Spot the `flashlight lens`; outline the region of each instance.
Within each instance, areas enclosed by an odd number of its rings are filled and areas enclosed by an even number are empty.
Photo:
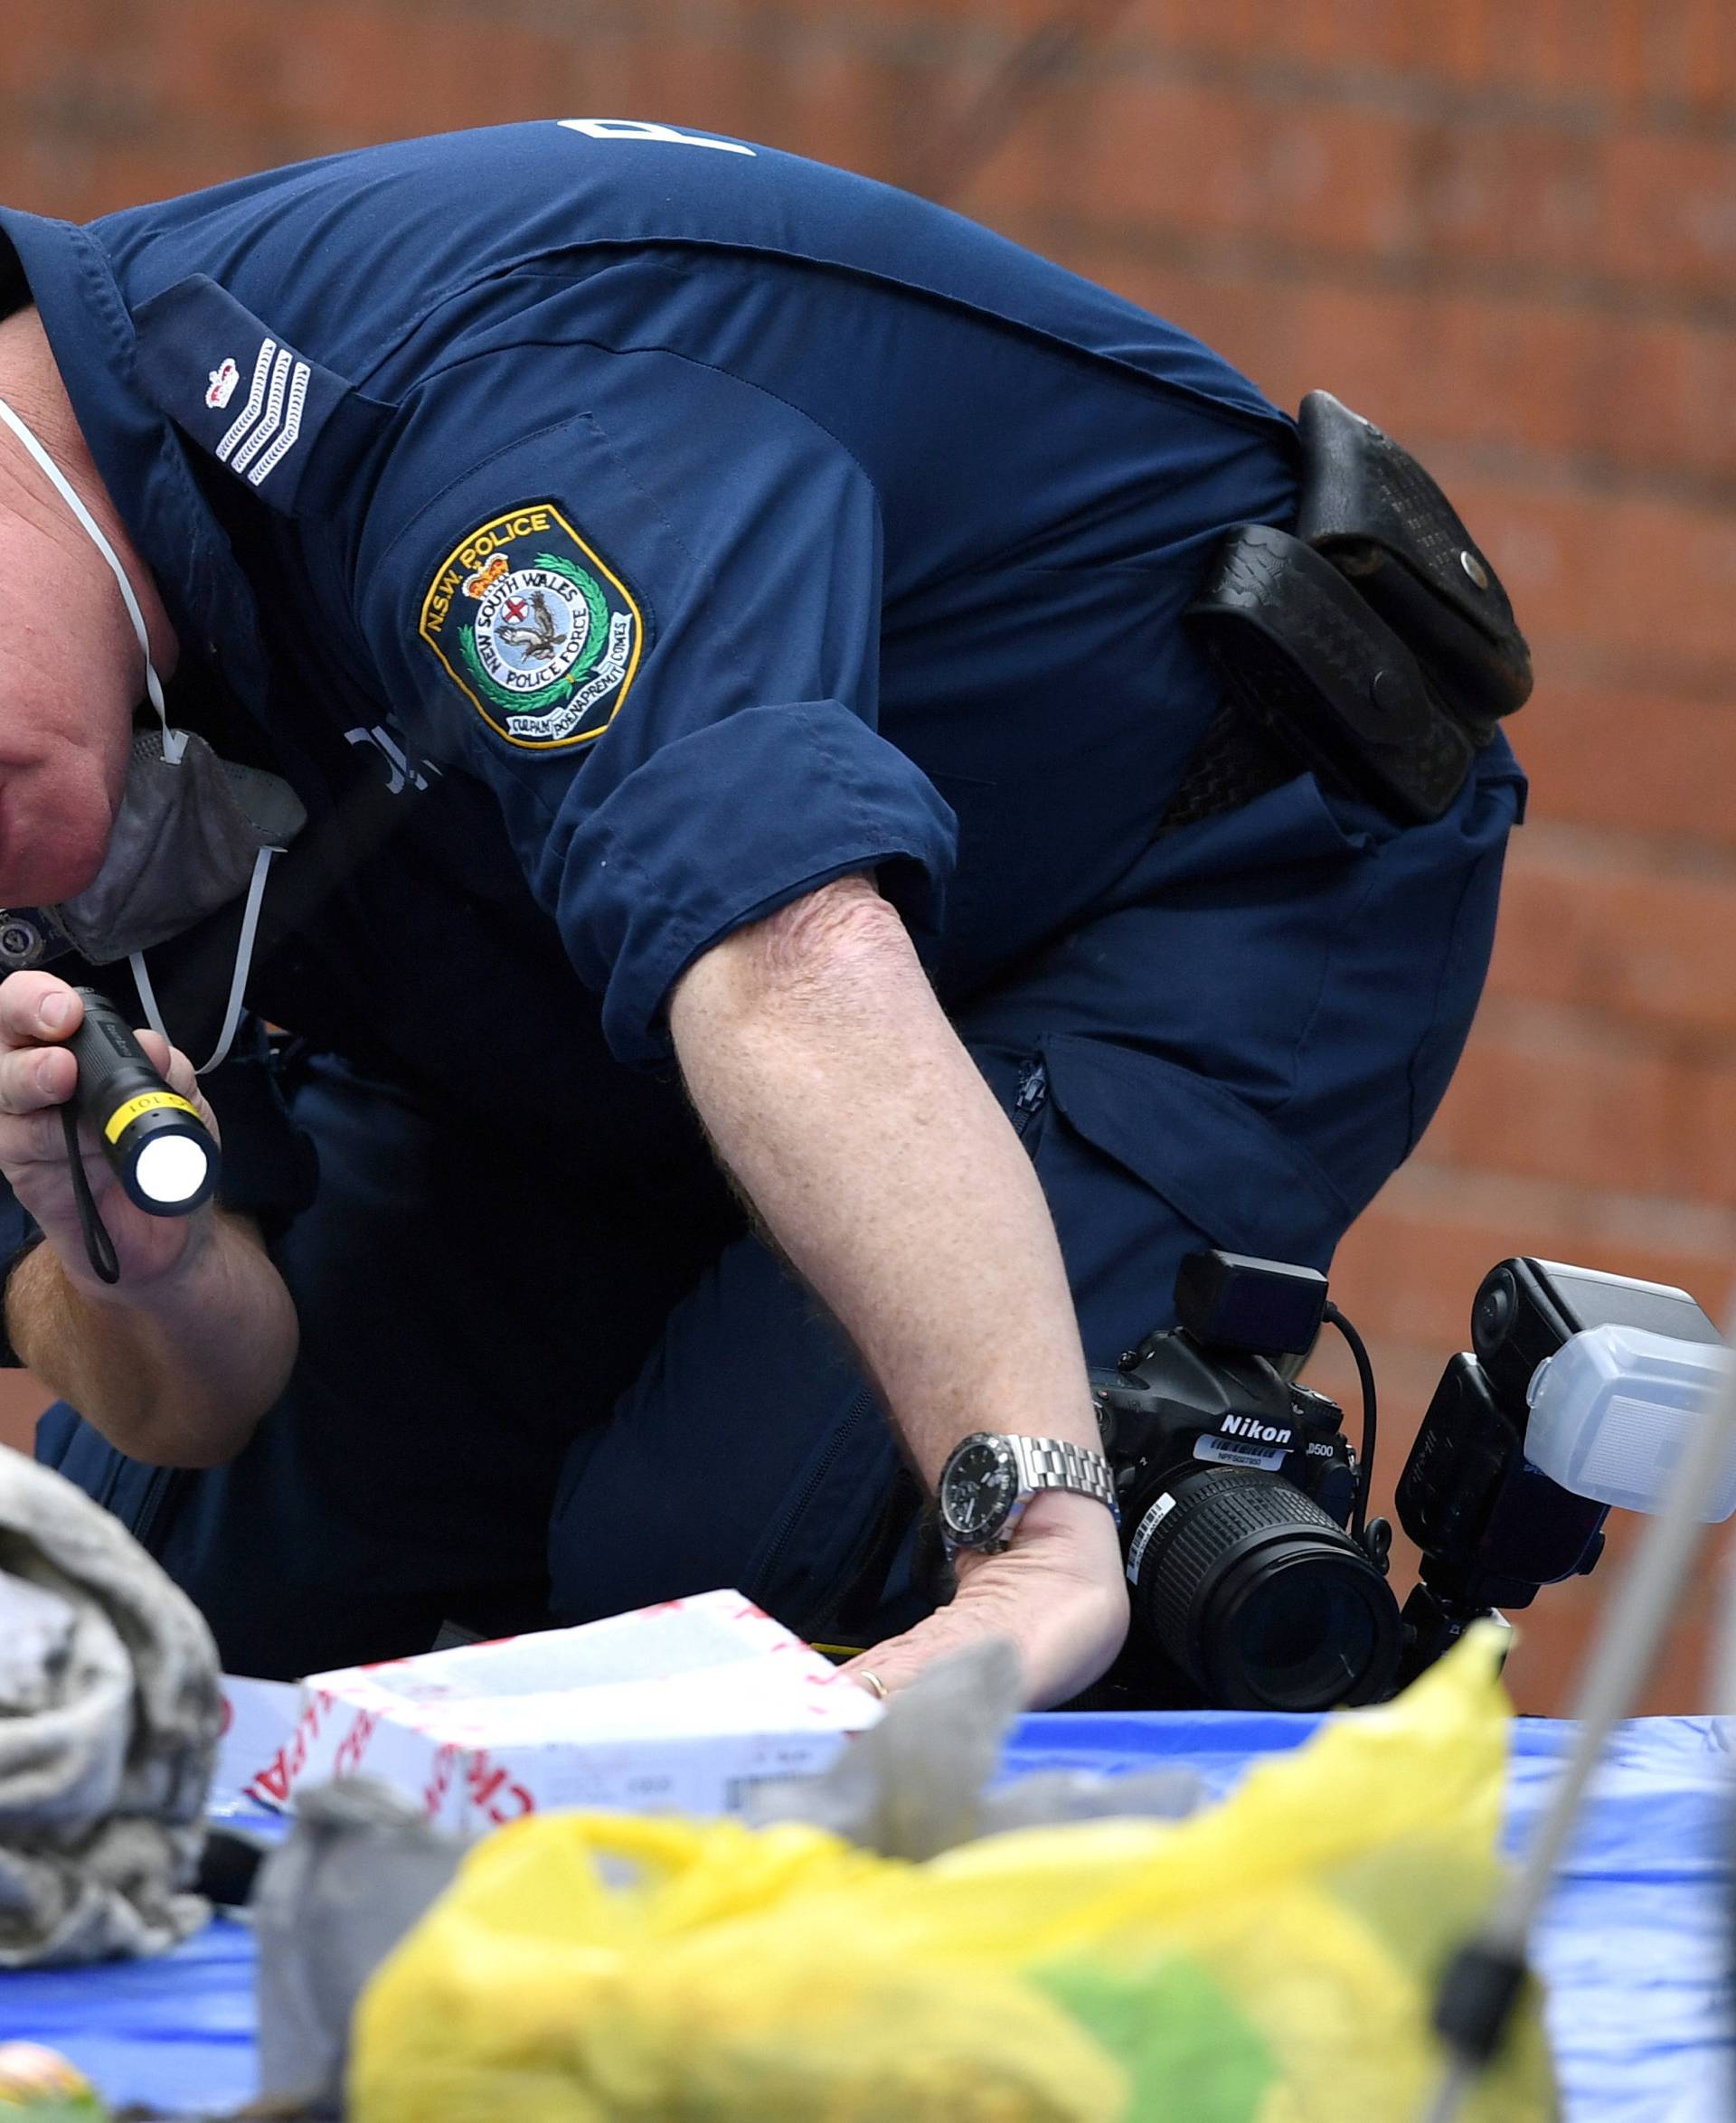
[[[202,1145],[186,1135],[158,1134],[140,1148],[133,1173],[139,1191],[152,1201],[167,1203],[189,1201],[204,1185],[208,1168],[207,1154]]]

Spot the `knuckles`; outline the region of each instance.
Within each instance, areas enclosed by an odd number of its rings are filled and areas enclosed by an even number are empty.
[[[71,1097],[77,1080],[76,1067],[45,1062],[40,1058],[52,1048],[33,1046],[0,1052],[0,1115],[29,1115],[43,1108],[56,1109]]]
[[[52,993],[71,993],[70,984],[42,970],[24,970],[0,979],[0,1048],[57,1043],[64,1033],[50,1033],[43,1031],[41,1014],[44,999]]]

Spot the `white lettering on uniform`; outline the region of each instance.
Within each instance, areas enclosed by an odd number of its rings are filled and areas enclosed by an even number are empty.
[[[666,144],[684,145],[752,156],[756,151],[739,142],[684,133],[668,126],[652,121],[592,118],[570,118],[557,121],[561,127],[599,140],[653,141]]]
[[[434,762],[425,760],[414,761],[384,727],[376,725],[372,728],[357,726],[343,733],[349,744],[367,743],[378,750],[386,760],[388,769],[387,793],[396,796],[409,784],[423,791],[428,788],[427,774],[439,776],[442,770]]]

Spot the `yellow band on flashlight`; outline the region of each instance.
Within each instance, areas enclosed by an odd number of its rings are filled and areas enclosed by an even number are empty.
[[[140,1093],[114,1110],[105,1124],[104,1132],[109,1143],[117,1142],[127,1127],[146,1111],[167,1108],[182,1109],[198,1118],[197,1109],[189,1100],[169,1090],[164,1090]]]

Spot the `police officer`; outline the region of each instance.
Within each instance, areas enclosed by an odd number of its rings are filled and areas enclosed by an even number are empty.
[[[1439,818],[1415,824],[1288,769],[1190,804],[1220,691],[1179,620],[1226,528],[1293,515],[1295,430],[1243,378],[1184,334],[937,208],[745,142],[623,121],[571,119],[358,151],[75,227],[6,212],[10,314],[0,326],[0,896],[26,967],[0,985],[0,1153],[17,1225],[5,1312],[14,1352],[61,1392],[38,1450],[119,1513],[206,1609],[231,1669],[283,1675],[426,1647],[445,1622],[493,1633],[732,1582],[799,1628],[874,1642],[857,1669],[881,1689],[975,1633],[1014,1637],[1034,1703],[1063,1699],[1104,1668],[1125,1631],[1126,1602],[1084,1373],[1162,1318],[1177,1259],[1203,1241],[1316,1263],[1415,1140],[1447,1083],[1479,990],[1519,774],[1497,736]],[[54,1111],[72,1089],[71,977],[109,984],[185,1093],[207,1049],[232,1049],[208,1082],[229,1175],[219,1206],[160,1221],[103,1192],[119,1280],[89,1266]],[[956,1597],[937,1614],[911,1507],[974,1432],[1005,1437],[1043,1477],[1001,1552],[958,1551]],[[965,1517],[1024,1477],[954,1462]]]

